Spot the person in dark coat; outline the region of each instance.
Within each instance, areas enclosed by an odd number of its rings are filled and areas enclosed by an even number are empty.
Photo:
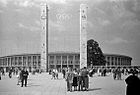
[[[78,73],[76,69],[75,68],[73,72],[74,74],[73,81],[74,91],[77,91],[78,81]]]
[[[27,79],[29,74],[26,68],[24,68],[21,72],[21,77],[22,75],[21,82],[21,86],[22,88],[25,81],[25,88],[27,85]]]
[[[9,73],[9,78],[12,78],[12,68],[10,68]]]
[[[81,73],[81,74],[83,81],[83,87],[85,87],[85,90],[88,91],[89,85],[89,77],[88,76],[89,72],[88,72],[86,67],[84,67]]]
[[[78,91],[83,91],[83,79],[81,75],[81,71],[79,70],[77,79],[78,83]]]
[[[1,79],[1,69],[0,71],[0,81]]]
[[[65,78],[66,73],[65,69],[62,69],[63,78]]]
[[[140,95],[140,90],[139,92],[140,88],[140,80],[138,76],[137,77],[138,73],[139,72],[136,72],[135,68],[132,73],[131,71],[132,74],[128,76],[125,80],[126,84],[127,84],[126,91],[126,95]]]

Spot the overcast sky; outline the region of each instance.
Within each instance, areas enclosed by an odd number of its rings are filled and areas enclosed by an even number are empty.
[[[32,53],[40,53],[40,45],[41,45],[40,41],[41,37],[40,35],[41,31],[40,16],[40,4],[46,1],[49,6],[49,52],[61,51],[72,52],[79,52],[79,44],[80,40],[79,29],[80,25],[79,24],[79,8],[81,3],[87,4],[88,8],[88,30],[87,28],[88,35],[88,39],[92,39],[96,40],[99,44],[101,48],[104,53],[115,54],[120,54],[129,56],[133,58],[132,65],[140,65],[140,51],[139,53],[140,45],[140,0],[0,0],[0,56],[4,56],[13,54]],[[64,15],[67,17],[64,19],[60,18],[60,16]]]

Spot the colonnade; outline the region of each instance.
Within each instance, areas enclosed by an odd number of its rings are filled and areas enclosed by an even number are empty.
[[[131,60],[133,59],[130,58],[118,56],[106,56],[105,60],[106,58],[106,66],[130,66],[131,64]]]
[[[79,67],[80,61],[79,62],[80,56],[78,55],[72,54],[68,55],[62,54],[60,55],[52,55],[48,56],[48,67],[51,68],[57,68],[62,69],[64,67],[73,67],[71,68]]]
[[[25,67],[36,68],[40,68],[41,64],[41,55],[39,54],[24,54],[22,55],[14,55],[10,56],[0,57],[0,67]],[[70,67],[75,68],[79,67],[80,63],[80,54],[78,53],[50,53],[48,56],[48,63],[47,65],[48,69],[51,68],[57,68],[62,69],[64,67]],[[105,55],[106,62],[106,66],[112,67],[113,66],[131,66],[131,62],[132,58],[131,57],[116,55]]]
[[[20,55],[22,56],[18,55],[20,56],[11,56],[1,57],[0,60],[0,67],[27,67],[38,68],[39,67],[41,62],[40,61],[40,55]]]

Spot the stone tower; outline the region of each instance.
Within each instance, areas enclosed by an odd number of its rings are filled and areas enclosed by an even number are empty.
[[[80,68],[87,67],[87,6],[85,4],[81,4],[80,7]]]
[[[44,4],[41,4],[41,24],[42,28],[41,35],[41,70],[45,71],[44,72],[48,71],[48,7],[46,3],[42,3]]]

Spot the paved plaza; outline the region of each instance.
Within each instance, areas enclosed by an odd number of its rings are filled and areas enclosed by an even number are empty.
[[[94,76],[90,78],[90,84],[89,91],[79,91],[67,92],[66,85],[66,81],[63,79],[61,74],[59,74],[59,79],[53,80],[51,80],[51,76],[47,73],[44,73],[40,74],[36,74],[34,75],[30,74],[29,76],[28,83],[27,87],[22,87],[19,85],[17,85],[17,80],[16,76],[13,76],[10,80],[7,75],[2,77],[2,80],[0,80],[0,95],[125,95],[126,83],[125,85],[124,79],[127,77],[125,76],[124,75],[122,80],[113,80],[112,75],[109,75],[105,77],[103,77],[95,75]]]

